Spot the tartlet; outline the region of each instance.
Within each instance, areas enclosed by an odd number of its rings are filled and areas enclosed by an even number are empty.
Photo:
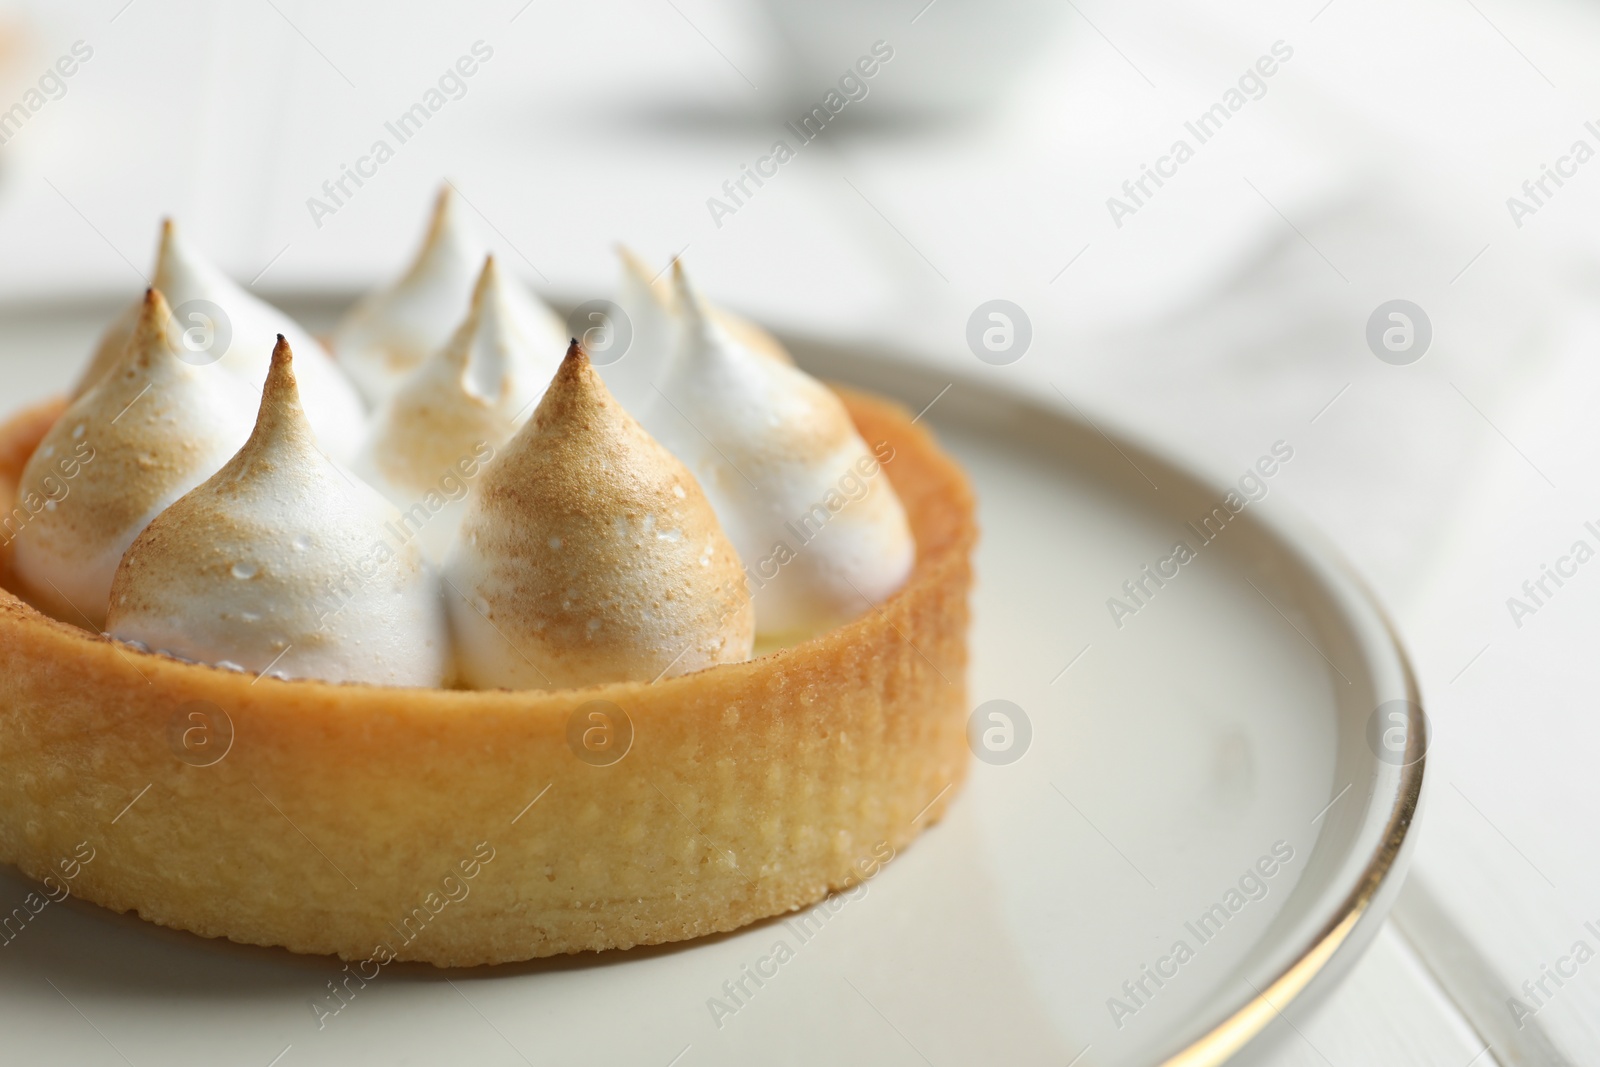
[[[848,623],[773,653],[659,681],[528,692],[407,689],[261,678],[151,654],[45,616],[14,595],[8,548],[0,548],[0,859],[43,879],[88,841],[97,857],[77,870],[71,891],[102,906],[203,935],[364,961],[414,960],[455,967],[674,941],[726,930],[802,907],[877,872],[884,859],[941,816],[966,773],[966,663],[971,551],[976,539],[973,495],[961,470],[897,405],[839,389],[862,439],[894,449],[884,469],[904,506],[917,547],[914,567],[900,591]],[[13,513],[21,466],[63,407],[59,401],[22,412],[0,426],[0,516]],[[595,758],[581,740],[586,729],[612,730],[613,755]]]

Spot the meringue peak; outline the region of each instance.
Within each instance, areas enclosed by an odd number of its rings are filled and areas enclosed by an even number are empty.
[[[680,258],[673,261],[672,306],[684,323],[684,329],[694,331],[703,339],[708,339],[718,331],[747,351],[772,361],[792,366],[793,360],[784,346],[770,333],[752,321],[707,301],[689,281]]]
[[[247,442],[222,468],[154,518],[122,556],[111,585],[107,627],[114,637],[204,663],[230,663],[253,671],[332,680],[437,687],[449,678],[448,632],[437,584],[415,544],[393,537],[400,513],[373,491],[353,481],[317,449],[315,434],[302,408],[291,343],[281,334],[273,350],[255,425]]]
[[[161,220],[156,259],[151,284],[181,303],[200,290],[214,290],[219,297],[230,295],[236,284],[194,249],[182,235],[171,216]],[[225,359],[232,350],[232,346],[220,355]]]
[[[753,615],[738,556],[718,524],[710,504],[688,470],[650,437],[610,394],[581,345],[574,338],[534,415],[484,473],[445,568],[457,596],[448,597],[462,678],[476,687],[560,687],[626,680],[645,681],[748,658],[753,644]]]
[[[447,180],[437,192],[426,232],[416,254],[404,274],[402,284],[415,283],[430,272],[452,269],[460,259],[474,264],[482,255],[482,242],[463,217],[459,205],[459,196]]]
[[[615,299],[629,321],[632,338],[630,346],[622,356],[599,369],[608,387],[627,410],[640,417],[657,399],[651,384],[666,373],[676,347],[677,316],[672,304],[670,285],[659,280],[660,272],[653,272],[645,262],[627,247],[619,243],[613,246],[621,264]]]
[[[762,379],[767,377],[762,368],[751,363],[752,358],[759,357],[766,362],[775,362],[765,353],[759,352],[729,327],[722,314],[711,307],[691,282],[681,260],[675,260],[672,266],[672,279],[675,304],[681,325],[678,350],[671,369],[678,378],[695,373],[695,364],[718,363],[724,373],[751,373]]]
[[[124,381],[141,380],[150,381],[152,375],[192,377],[203,373],[203,369],[189,364],[179,356],[180,343],[175,334],[172,310],[161,291],[154,287],[148,287],[138,305],[138,315],[121,360],[113,369]]]
[[[623,286],[630,289],[638,296],[646,299],[664,312],[671,313],[673,297],[670,284],[664,284],[659,279],[661,272],[652,272],[648,264],[629,247],[619,242],[613,246],[623,268]]]
[[[623,465],[614,471],[602,469],[596,474],[620,476],[639,475],[674,478],[685,472],[643,429],[611,394],[579,340],[574,337],[528,424],[512,442],[513,448],[520,441],[553,451],[582,466],[597,453],[612,450],[622,452]],[[573,491],[580,498],[585,488],[571,467],[550,472],[559,476],[544,487],[551,492]]]
[[[333,339],[337,357],[375,409],[403,386],[409,376],[452,340],[485,286],[501,304],[502,317],[515,320],[523,334],[539,345],[548,339],[552,347],[564,333],[554,312],[497,266],[486,283],[483,268],[488,249],[463,215],[460,196],[448,182],[441,186],[421,244],[397,280],[366,294],[339,323]]]
[[[156,266],[158,272],[163,265],[178,261],[186,250],[177,247],[177,228],[173,216],[163,216],[159,224]]]
[[[30,457],[19,484],[19,499],[41,498],[47,502],[17,538],[15,572],[35,602],[55,616],[103,625],[113,574],[127,546],[158,513],[216,472],[248,436],[250,422],[244,394],[223,370],[192,365],[181,359],[170,310],[161,291],[147,289],[119,362],[69,405]]]
[[[148,367],[158,361],[183,362],[178,359],[171,331],[172,313],[165,298],[157,288],[152,286],[147,288],[139,305],[139,313],[124,361],[124,366]]]
[[[609,407],[618,407],[595,370],[587,352],[577,338],[571,338],[565,354],[534,416],[534,420],[541,433],[558,431],[575,420],[590,417]]]
[[[468,481],[511,438],[539,400],[556,358],[543,330],[529,327],[520,311],[514,286],[490,256],[484,263],[467,316],[448,343],[407,378],[376,412],[369,437],[354,465],[359,474],[402,509],[429,559],[441,560],[462,517]]]
[[[694,472],[752,576],[758,631],[764,638],[792,641],[858,615],[866,604],[880,602],[902,584],[914,560],[914,544],[904,511],[882,467],[893,458],[892,448],[868,449],[837,394],[807,374],[756,349],[730,329],[697,293],[681,263],[674,264],[674,285],[682,326],[680,350],[659,390],[667,402],[647,409],[647,429]]]
[[[278,335],[266,378],[263,384],[255,421],[245,443],[202,489],[224,491],[231,496],[253,499],[264,483],[293,480],[297,472],[344,477],[318,446],[317,437],[303,409],[292,348],[284,335]]]
[[[344,377],[318,341],[283,312],[241,287],[191,246],[171,217],[162,220],[151,285],[162,292],[172,309],[184,360],[196,365],[215,365],[232,376],[239,392],[253,396],[270,363],[269,337],[282,332],[301,354],[300,375],[306,414],[330,453],[343,459],[353,455],[365,428],[365,410],[353,386]],[[107,330],[73,393],[80,396],[119,360],[137,322],[139,302],[135,301]]]
[[[239,456],[257,462],[263,453],[284,441],[315,449],[316,437],[303,410],[291,346],[283,334],[278,334],[271,358],[268,374],[262,389],[261,401],[254,430]]]
[[[446,347],[444,358],[459,370],[461,388],[466,394],[487,403],[493,403],[503,398],[512,386],[512,354],[508,352],[515,330],[506,287],[493,255],[488,255],[473,292],[468,316]]]
[[[690,282],[681,259],[674,259],[671,265],[673,291],[679,312],[683,317],[687,326],[704,332],[710,327],[711,318],[700,295]]]

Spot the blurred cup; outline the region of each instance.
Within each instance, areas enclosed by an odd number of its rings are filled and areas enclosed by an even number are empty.
[[[797,107],[808,108],[814,105],[882,41],[893,54],[867,83],[868,95],[854,117],[891,122],[969,118],[994,109],[1015,87],[1030,64],[1050,47],[1067,6],[1045,0],[989,0],[983,5],[951,0],[820,0],[763,0],[789,67],[788,93]]]

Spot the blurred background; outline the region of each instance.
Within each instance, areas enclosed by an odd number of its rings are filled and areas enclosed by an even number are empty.
[[[1279,438],[1294,443],[1297,461],[1272,485],[1352,559],[1396,617],[1420,666],[1435,733],[1427,825],[1394,949],[1340,1017],[1358,1024],[1312,1035],[1340,1062],[1438,1062],[1492,1044],[1481,1062],[1600,1062],[1600,966],[1581,972],[1538,1017],[1517,1027],[1505,1001],[1600,916],[1600,870],[1588,841],[1600,808],[1594,692],[1600,570],[1521,619],[1507,605],[1599,517],[1600,321],[1600,8],[1575,2],[1308,0],[1275,3],[908,0],[532,0],[361,8],[279,0],[203,5],[156,0],[0,5],[0,301],[14,309],[139,290],[162,215],[176,216],[196,244],[266,297],[355,292],[397,272],[414,247],[439,180],[452,181],[508,264],[552,300],[611,295],[619,240],[660,265],[681,253],[718,300],[784,331],[881,343],[911,358],[1075,407],[1216,477],[1231,478]],[[1032,335],[1020,358],[995,366],[967,343],[973,312],[997,298],[1020,308]],[[1401,358],[1369,340],[1375,313],[1399,299],[1425,328]],[[76,367],[0,385],[6,411],[67,379]],[[1452,1018],[1457,1044],[1416,1037],[1422,1010]],[[1436,993],[1400,1012],[1384,991],[1408,982]],[[429,118],[408,132],[394,125],[419,102]],[[1282,1062],[1324,1062],[1307,1044]],[[829,122],[799,136],[819,106]]]

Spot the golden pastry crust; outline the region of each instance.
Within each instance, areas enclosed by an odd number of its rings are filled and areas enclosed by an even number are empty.
[[[646,684],[624,683],[552,692],[413,690],[262,679],[146,654],[48,618],[0,590],[0,858],[42,878],[87,841],[96,857],[76,870],[70,891],[92,902],[206,936],[383,963],[390,957],[456,967],[672,941],[719,932],[804,906],[852,882],[941,816],[964,777],[969,559],[976,537],[973,498],[962,472],[900,408],[856,393],[843,397],[867,442],[888,441],[896,457],[884,467],[904,503],[918,544],[917,565],[902,591],[841,628],[761,658]],[[575,711],[580,732],[596,699],[624,709],[633,734],[625,757],[607,766],[578,758],[567,742]],[[49,405],[0,425],[0,506],[9,512],[21,463],[50,422]],[[197,701],[224,709],[233,729],[209,734],[218,762],[177,757]]]

